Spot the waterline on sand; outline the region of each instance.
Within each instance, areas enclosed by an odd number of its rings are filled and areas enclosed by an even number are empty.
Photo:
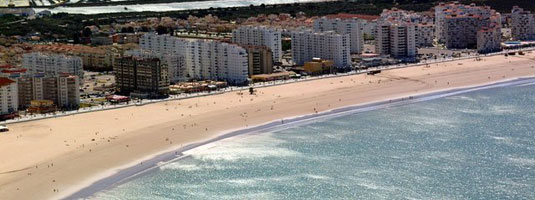
[[[99,191],[106,190],[125,182],[136,176],[145,172],[160,168],[160,167],[177,160],[183,159],[188,155],[184,152],[206,145],[210,145],[214,142],[230,138],[239,135],[278,131],[301,125],[331,118],[363,112],[388,108],[441,98],[475,91],[479,90],[534,83],[535,79],[531,78],[524,78],[481,86],[453,89],[445,91],[431,93],[402,98],[340,108],[321,113],[302,116],[274,121],[258,126],[240,130],[232,131],[213,139],[204,142],[188,145],[177,150],[161,154],[143,162],[143,165],[137,165],[120,171],[113,175],[100,180],[68,197],[68,199],[87,198]],[[374,187],[381,187],[371,183],[367,186]],[[448,158],[449,156],[440,154],[441,157]],[[512,160],[520,161],[524,161],[519,159],[515,158]],[[316,175],[310,175],[313,177],[321,177]],[[285,152],[288,153],[296,153],[294,152]]]

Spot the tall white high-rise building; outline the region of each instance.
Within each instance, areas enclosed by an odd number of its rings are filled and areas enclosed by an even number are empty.
[[[32,75],[43,73],[47,75],[57,76],[64,73],[74,75],[79,77],[83,77],[84,73],[82,59],[79,57],[71,56],[67,56],[60,54],[50,54],[38,52],[31,53],[27,53],[23,55],[22,67],[28,69],[27,74]]]
[[[535,40],[535,14],[534,14],[529,11],[525,11],[521,8],[516,6],[512,8],[511,17],[511,24],[512,38],[515,40]]]
[[[415,25],[410,22],[402,22],[382,21],[377,23],[375,42],[376,40],[376,53],[383,55],[389,55],[395,58],[413,58],[417,55],[416,40],[416,34]]]
[[[338,34],[333,31],[323,32],[315,32],[311,30],[298,30],[291,33],[292,54],[293,62],[298,65],[302,65],[306,62],[312,61],[315,58],[319,58],[327,60],[331,60],[334,62],[334,66],[340,69],[346,69],[351,67],[350,46],[350,38],[349,34]]]
[[[281,30],[264,26],[242,26],[232,31],[233,33],[232,42],[241,45],[246,45],[265,46],[269,48],[272,52],[273,60],[276,62],[280,62],[282,59],[282,47]]]
[[[5,77],[0,77],[0,115],[10,114],[16,112],[18,109],[18,89],[16,81],[10,79]]]
[[[167,54],[183,56],[185,65],[185,69],[180,69],[178,80],[186,79],[189,80],[224,80],[232,84],[243,84],[247,82],[248,76],[248,57],[245,49],[237,45],[212,40],[190,39],[179,38],[166,35],[158,35],[152,34],[146,34],[141,37],[139,42],[140,46],[143,50],[150,51],[161,54]]]
[[[330,31],[334,31],[340,34],[349,34],[350,38],[350,53],[361,53],[363,49],[364,39],[363,33],[364,21],[359,19],[353,18],[345,18],[347,19],[336,18],[322,17],[314,21],[314,31],[321,32]]]

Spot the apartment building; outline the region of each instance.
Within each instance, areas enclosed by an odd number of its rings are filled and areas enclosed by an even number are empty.
[[[512,8],[511,17],[511,24],[512,38],[515,40],[535,40],[535,15],[533,14],[529,11],[525,11],[521,8],[517,6],[516,6]]]
[[[433,32],[434,26],[433,21],[431,18],[412,11],[408,11],[395,8],[383,10],[377,23],[375,42],[376,53],[382,55],[387,55],[394,58],[409,61],[414,61],[418,52],[418,47],[425,47],[432,46],[434,38]]]
[[[376,53],[382,55],[388,55],[394,58],[409,60],[412,60],[417,55],[416,40],[416,27],[414,23],[410,22],[398,22],[392,21],[386,20],[388,21],[380,21],[377,23],[375,43]]]
[[[437,6],[435,8],[436,37],[438,41],[445,44],[447,48],[475,48],[478,46],[477,41],[477,32],[483,29],[493,28],[496,26],[501,27],[501,14],[487,6],[476,6],[475,4],[465,5],[458,2],[453,2],[451,3],[441,3]]]
[[[334,31],[339,34],[348,34],[350,38],[350,52],[356,54],[362,53],[364,42],[363,28],[366,21],[355,18],[331,18],[327,16],[325,17],[319,18],[314,21],[313,29],[317,32]]]
[[[155,52],[138,49],[132,50],[124,52],[124,56],[131,56],[145,58],[158,58],[167,65],[168,73],[167,71],[169,82],[174,83],[182,81],[186,81],[190,80],[189,74],[186,67],[185,57],[182,55],[175,54],[159,53],[155,53]]]
[[[55,44],[49,45],[36,45],[32,48],[36,51],[51,53],[62,54],[79,57],[82,59],[83,67],[84,69],[88,70],[107,71],[112,70],[114,62],[115,54],[109,47],[94,47],[79,45]]]
[[[281,30],[264,26],[242,26],[232,31],[233,33],[232,42],[241,45],[246,45],[265,46],[272,50],[273,61],[277,62],[281,62],[282,58],[282,47]]]
[[[63,54],[53,54],[37,52],[23,54],[23,59],[22,66],[28,70],[26,74],[33,75],[43,73],[47,75],[54,76],[64,73],[66,73],[80,77],[83,77],[84,73],[83,68],[83,63],[80,57],[61,55]]]
[[[116,90],[118,94],[129,95],[140,98],[159,98],[168,96],[170,83],[168,78],[167,69],[168,71],[167,64],[156,57],[151,58],[147,57],[125,56],[118,59],[114,67],[114,71],[116,79]]]
[[[18,106],[20,109],[24,109],[28,108],[33,100],[47,100],[51,101],[59,108],[71,110],[79,108],[80,102],[80,94],[79,90],[80,84],[80,80],[78,76],[66,74],[62,74],[54,76],[47,75],[40,73],[42,74],[26,75],[17,79],[18,89],[18,100],[19,98]]]
[[[5,77],[0,77],[0,115],[3,119],[3,116],[11,114],[17,112],[18,108],[18,89],[16,81],[10,79]]]
[[[370,37],[374,36],[375,32],[376,25],[375,21],[380,17],[378,15],[374,15],[356,14],[343,13],[340,13],[336,14],[326,15],[325,17],[329,19],[336,19],[347,20],[356,19],[360,20],[362,29],[362,34],[368,36],[366,37]]]
[[[416,47],[422,48],[423,47],[429,47],[433,46],[433,44],[435,36],[435,28],[434,24],[430,23],[420,23],[416,25]]]
[[[248,56],[246,50],[240,46],[213,40],[189,39],[179,38],[166,35],[157,35],[152,33],[143,35],[140,39],[140,46],[143,50],[152,51],[156,53],[172,54],[177,55],[184,56],[185,60],[185,69],[183,75],[190,80],[217,80],[226,81],[230,84],[235,85],[239,85],[246,84],[248,80]]]
[[[298,30],[291,32],[292,57],[293,61],[296,65],[303,65],[307,62],[311,61],[315,58],[319,58],[333,61],[335,67],[341,70],[349,69],[352,66],[350,54],[350,34],[339,34],[333,31],[321,32],[317,32],[310,30],[302,29],[304,30]]]
[[[496,52],[501,50],[501,28],[498,26],[488,28],[484,28],[478,31],[477,34],[477,49],[478,53],[489,53]]]
[[[248,46],[242,46],[246,49],[248,57],[248,68],[249,76],[261,74],[269,74],[273,73],[273,62],[272,51],[268,47],[262,46],[246,45]]]

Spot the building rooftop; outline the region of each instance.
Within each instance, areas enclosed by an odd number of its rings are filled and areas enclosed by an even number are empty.
[[[11,84],[14,83],[16,82],[8,78],[2,77],[0,77],[0,87],[6,86]]]
[[[338,14],[326,15],[325,17],[329,18],[330,19],[337,19],[335,18],[344,19],[355,19],[353,18],[361,19],[369,21],[372,21],[377,19],[381,16],[374,15],[356,14],[340,13]]]

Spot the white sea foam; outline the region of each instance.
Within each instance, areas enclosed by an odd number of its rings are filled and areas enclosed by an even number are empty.
[[[190,171],[211,170],[218,170],[227,169],[229,168],[224,166],[211,164],[210,165],[206,164],[197,164],[178,162],[173,162],[167,164],[160,167],[160,169],[165,170],[173,170]]]
[[[230,184],[238,186],[253,186],[260,183],[265,182],[271,183],[280,182],[286,182],[290,181],[295,180],[296,176],[274,176],[270,177],[257,177],[245,179],[226,179],[210,180],[209,182],[217,184]]]
[[[304,176],[310,178],[320,180],[329,180],[333,178],[330,177],[321,175],[309,174],[304,174]]]
[[[392,192],[397,190],[400,188],[393,186],[386,186],[381,184],[381,181],[375,181],[371,179],[357,178],[355,180],[358,186],[364,187],[368,189],[381,191],[384,192]],[[380,193],[375,193],[378,194]]]
[[[535,166],[535,159],[531,158],[527,158],[513,157],[507,157],[508,160],[514,163],[525,166],[527,165],[532,166],[532,165]]]
[[[301,153],[279,146],[280,145],[287,141],[274,138],[271,133],[252,135],[244,136],[230,140],[225,140],[212,143],[206,147],[198,148],[184,153],[190,155],[194,158],[204,161],[209,160],[216,160],[235,161],[243,159],[259,159],[269,157],[296,157],[301,156]]]
[[[515,114],[513,113],[519,112],[518,111],[517,107],[510,105],[494,105],[490,107],[490,109],[492,112],[492,114]]]
[[[525,83],[527,84],[522,84],[515,87],[519,87],[530,86],[535,85],[535,83]]]
[[[235,195],[225,195],[219,196],[216,198],[221,199],[280,199],[277,194],[270,192],[264,192],[250,193],[251,192],[243,194],[242,193]]]
[[[474,102],[478,101],[476,99],[468,96],[458,95],[460,96],[451,96],[446,98],[446,99],[457,100],[462,100],[467,101]]]

